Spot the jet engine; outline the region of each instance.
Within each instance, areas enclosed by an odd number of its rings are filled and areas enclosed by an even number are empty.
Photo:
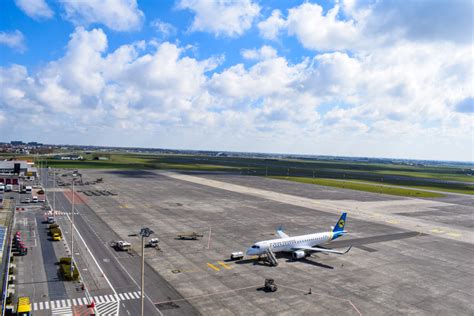
[[[300,259],[305,257],[306,255],[304,251],[302,250],[298,250],[293,252],[292,251],[292,255],[293,259]]]

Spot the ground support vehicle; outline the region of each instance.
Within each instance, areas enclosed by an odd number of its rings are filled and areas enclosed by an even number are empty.
[[[178,234],[177,237],[178,239],[189,240],[196,240],[201,237],[203,237],[203,234],[199,234],[195,232],[186,232],[184,233]]]
[[[237,252],[232,252],[230,256],[230,259],[233,260],[240,260],[244,258],[244,256],[243,252],[239,251]]]
[[[120,251],[130,251],[131,249],[131,243],[130,243],[126,241],[120,240],[118,241],[113,241],[112,240],[111,245],[115,250]]]
[[[277,291],[277,286],[274,281],[274,279],[265,279],[264,291],[269,292],[273,292]]]

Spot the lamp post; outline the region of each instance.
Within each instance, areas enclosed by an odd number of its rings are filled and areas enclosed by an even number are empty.
[[[74,207],[74,194],[75,196],[74,189],[74,185],[75,179],[73,176],[72,181],[72,204],[71,223],[71,268],[70,266],[71,277],[73,280],[74,264]]]
[[[139,235],[141,236],[142,240],[142,252],[141,273],[141,316],[145,315],[144,314],[144,257],[145,239],[154,233],[151,229],[147,228],[142,228],[140,231]]]

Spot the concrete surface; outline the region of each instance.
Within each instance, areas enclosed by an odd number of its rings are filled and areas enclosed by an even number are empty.
[[[182,298],[160,297],[153,302],[163,311],[180,311],[183,303],[190,302],[201,314],[210,315],[276,314],[283,315],[306,314],[378,315],[383,314],[403,315],[407,314],[428,315],[473,315],[474,272],[472,266],[474,256],[472,234],[469,229],[472,224],[472,204],[461,196],[459,205],[455,196],[443,200],[411,199],[293,183],[254,177],[201,175],[190,178],[185,175],[147,171],[115,171],[83,170],[84,179],[104,178],[104,183],[88,186],[87,190],[106,190],[118,194],[113,196],[83,196],[87,205],[101,220],[94,220],[91,213],[89,226],[104,236],[102,241],[107,242],[117,236],[132,242],[135,249],[139,249],[139,239],[127,236],[145,226],[151,227],[160,239],[161,252],[148,248],[145,255],[147,263],[178,291]],[[353,239],[422,230],[426,235],[371,244],[353,249],[344,256],[317,254],[305,260],[291,261],[288,256],[279,256],[279,267],[270,267],[250,259],[234,262],[226,260],[232,251],[243,251],[255,241],[276,238],[274,228],[282,224],[289,235],[328,230],[334,224],[341,209],[350,210],[346,228],[353,234],[345,239]],[[176,234],[185,231],[195,231],[205,236],[197,241],[176,240]],[[274,293],[265,293],[261,288],[266,277],[274,278],[280,289]],[[124,265],[129,258],[119,258]]]

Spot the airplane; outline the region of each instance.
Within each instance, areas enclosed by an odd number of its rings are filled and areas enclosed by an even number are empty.
[[[314,252],[318,252],[340,254],[346,254],[352,247],[351,245],[347,250],[343,252],[316,246],[321,245],[347,234],[347,231],[344,230],[347,213],[343,212],[335,226],[336,227],[331,227],[332,231],[290,237],[280,228],[277,229],[277,233],[281,238],[257,242],[247,249],[246,255],[256,255],[260,256],[266,253],[269,248],[274,253],[279,252],[292,252],[292,259],[300,259],[305,257]]]

